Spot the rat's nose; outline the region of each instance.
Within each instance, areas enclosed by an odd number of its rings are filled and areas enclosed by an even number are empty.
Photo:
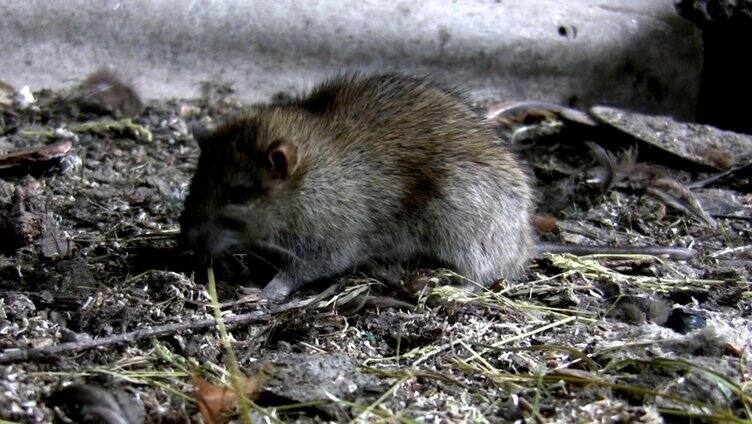
[[[203,255],[209,253],[208,244],[209,246],[209,234],[206,228],[206,225],[198,225],[182,230],[180,241],[183,249],[193,251],[193,253]]]
[[[215,256],[238,244],[236,235],[234,231],[218,226],[214,221],[210,221],[188,228],[183,237],[188,248],[198,254],[210,256]]]

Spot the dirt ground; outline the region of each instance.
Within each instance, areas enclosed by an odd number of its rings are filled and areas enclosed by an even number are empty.
[[[135,108],[133,117],[84,104],[68,92],[35,92],[33,103],[18,99],[0,104],[0,158],[19,149],[53,145],[62,153],[26,154],[25,159],[0,165],[0,406],[0,418],[6,422],[88,422],[159,423],[208,422],[227,414],[240,423],[229,387],[232,375],[244,375],[236,384],[252,402],[248,408],[254,422],[651,422],[751,422],[752,414],[752,369],[748,357],[752,333],[752,197],[748,180],[722,180],[681,196],[699,201],[701,211],[678,207],[656,194],[655,179],[632,180],[605,188],[591,183],[599,164],[583,141],[602,133],[537,122],[528,126],[542,134],[514,143],[538,178],[541,239],[586,244],[678,246],[695,248],[699,255],[686,261],[645,255],[547,256],[531,263],[524,280],[498,283],[492,290],[469,294],[446,284],[459,278],[446,270],[406,270],[401,287],[391,287],[359,272],[300,293],[283,309],[244,289],[263,282],[270,272],[240,253],[214,263],[223,318],[251,314],[252,322],[229,327],[230,355],[215,327],[189,324],[213,317],[205,265],[176,249],[177,221],[199,151],[188,129],[194,124],[215,122],[238,108],[229,88],[206,86],[203,99],[149,102],[142,108],[124,103],[119,109]],[[684,187],[718,172],[678,161],[641,147],[639,158]],[[91,340],[164,325],[187,323],[190,329],[84,349]],[[67,343],[68,350],[8,358],[19,349],[46,348]],[[616,154],[638,142],[624,135],[612,151]],[[235,356],[241,372],[229,373]]]

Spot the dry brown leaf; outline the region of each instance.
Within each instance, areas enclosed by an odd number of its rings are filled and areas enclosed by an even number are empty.
[[[208,424],[218,424],[223,422],[222,417],[228,412],[234,409],[237,404],[237,399],[233,390],[226,386],[213,384],[198,376],[193,376],[192,380],[195,388],[194,395],[197,401],[202,418]]]
[[[0,169],[7,168],[13,166],[26,166],[49,161],[61,158],[66,155],[72,146],[72,142],[67,140],[31,148],[20,149],[12,151],[0,156]]]
[[[665,177],[651,181],[651,186],[647,188],[647,192],[667,204],[693,217],[700,222],[711,226],[715,226],[715,221],[704,209],[695,195],[687,188],[682,184],[672,178]]]
[[[590,126],[596,126],[597,122],[592,119],[587,113],[571,108],[552,103],[537,101],[510,101],[506,102],[495,103],[487,107],[487,118],[493,125],[500,126],[509,126],[511,122],[518,123],[524,121],[526,117],[530,116],[543,118],[554,116],[564,120],[575,122],[579,124]]]
[[[729,341],[724,344],[724,348],[725,352],[737,358],[742,358],[744,355],[744,349],[740,347],[736,344],[732,342]]]
[[[223,385],[213,384],[198,375],[193,375],[192,380],[195,388],[194,395],[197,401],[201,415],[207,424],[219,424],[227,421],[224,419],[238,407],[238,399],[233,388]],[[251,377],[247,377],[243,376],[239,381],[244,397],[251,400],[255,400],[272,371],[272,365],[268,363],[264,363],[256,373]]]
[[[555,217],[551,215],[545,214],[536,214],[532,217],[531,221],[533,228],[539,233],[551,233],[555,231],[557,227],[557,221]]]
[[[618,185],[625,185],[634,189],[641,189],[664,203],[679,210],[706,225],[714,226],[716,221],[706,212],[699,201],[689,188],[671,177],[665,176],[662,170],[651,165],[637,162],[637,149],[629,149],[617,155],[607,151],[595,143],[587,142],[594,157],[605,172],[601,182],[603,189],[608,190]]]

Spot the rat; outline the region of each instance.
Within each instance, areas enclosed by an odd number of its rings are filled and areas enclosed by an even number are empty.
[[[546,251],[571,251],[552,244],[535,246],[532,227],[533,199],[530,178],[521,161],[501,143],[490,125],[459,90],[447,88],[427,78],[394,74],[368,75],[346,74],[321,83],[307,95],[269,105],[255,105],[211,131],[195,131],[201,152],[180,220],[182,242],[192,251],[211,256],[236,248],[283,252],[284,261],[262,292],[265,297],[280,300],[307,283],[340,274],[357,266],[402,262],[424,257],[445,265],[470,281],[466,288],[487,287],[500,279],[516,279],[531,257]]]
[[[121,76],[113,69],[105,68],[101,68],[89,74],[76,90],[76,94],[80,104],[86,108],[97,112],[101,112],[110,114],[117,111],[126,116],[136,116],[143,110],[144,106],[142,101],[135,88],[130,84],[125,82]]]

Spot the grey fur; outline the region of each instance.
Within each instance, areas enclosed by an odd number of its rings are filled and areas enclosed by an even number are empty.
[[[530,257],[532,239],[529,221],[532,199],[528,179],[514,155],[498,143],[490,126],[473,111],[461,95],[421,78],[386,75],[366,77],[351,75],[333,79],[316,88],[309,96],[280,105],[258,107],[220,127],[202,146],[202,153],[181,223],[190,245],[213,254],[234,244],[265,244],[290,252],[291,258],[264,291],[269,297],[283,297],[309,281],[327,277],[371,261],[405,261],[423,255],[444,262],[469,279],[486,286],[500,278],[514,278]],[[265,152],[273,141],[280,139],[291,140],[298,145],[299,164],[287,178],[277,179],[268,176]],[[223,193],[230,184],[261,188],[262,193],[239,205],[227,205]],[[240,221],[230,229],[220,223]]]

